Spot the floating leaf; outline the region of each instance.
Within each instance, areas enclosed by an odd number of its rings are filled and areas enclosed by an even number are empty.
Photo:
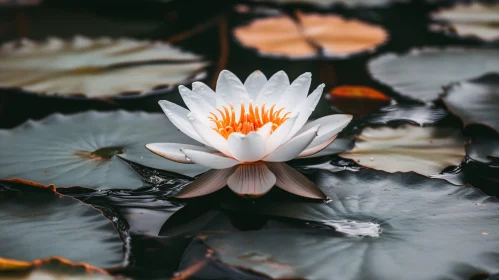
[[[446,94],[441,98],[448,109],[462,120],[465,126],[472,124],[481,124],[489,127],[499,132],[499,112],[498,108],[499,100],[499,74],[489,74],[473,80],[457,83],[452,85],[446,89]]]
[[[331,199],[330,203],[290,202],[255,203],[251,206],[236,205],[240,210],[256,214],[265,214],[274,219],[298,219],[317,227],[317,229],[272,229],[256,231],[235,232],[203,236],[202,241],[226,264],[264,274],[274,279],[332,279],[398,279],[468,279],[472,274],[486,272],[495,273],[499,265],[499,219],[498,211],[499,201],[471,187],[457,187],[443,180],[432,179],[413,173],[403,173],[391,174],[374,170],[364,170],[357,172],[317,172],[316,183]]]
[[[440,10],[431,15],[432,19],[439,22],[430,25],[430,29],[436,31],[442,31],[446,33],[455,34],[461,37],[471,37],[478,38],[485,41],[494,41],[499,39],[499,4],[495,3],[485,4],[487,3],[472,3],[470,4],[458,4],[452,7]]]
[[[355,146],[353,150],[340,154],[341,157],[351,159],[359,164],[364,166],[389,172],[396,172],[400,171],[405,172],[413,171],[428,176],[435,175],[441,172],[444,168],[454,165],[459,165],[465,157],[464,140],[459,130],[450,128],[430,127],[421,127],[410,125],[403,125],[396,128],[386,127],[378,127],[374,128],[368,127],[364,128],[360,135],[357,136]]]
[[[143,94],[159,87],[170,86],[185,82],[203,71],[206,65],[199,56],[184,52],[168,44],[148,41],[139,41],[125,38],[116,40],[108,38],[90,39],[82,37],[77,37],[67,41],[56,38],[50,38],[43,42],[35,42],[27,40],[8,42],[1,46],[0,53],[0,87],[19,88],[28,91],[43,94],[65,96],[69,95],[80,94],[90,97],[106,97],[132,93]]]
[[[422,126],[435,124],[445,118],[448,114],[446,110],[429,104],[425,105],[403,104],[395,104],[393,105],[381,108],[379,111],[369,115],[361,121],[361,126],[372,125],[396,125],[406,123]]]
[[[110,267],[123,265],[123,244],[117,231],[113,224],[96,209],[77,200],[54,192],[48,189],[26,186],[22,190],[18,190],[8,182],[0,182],[0,186],[7,184],[8,189],[4,189],[0,194],[0,234],[3,240],[0,246],[0,257],[10,259],[26,261],[32,261],[53,256],[59,256],[77,262],[85,262],[96,267]]]
[[[453,82],[457,82],[479,76],[489,72],[499,71],[499,59],[494,59],[499,57],[499,50],[495,49],[448,48],[442,49],[425,48],[421,49],[414,49],[408,53],[403,55],[398,55],[391,53],[380,56],[370,60],[368,64],[368,68],[371,75],[380,82],[389,86],[402,95],[414,99],[427,102],[437,99],[443,87]]]
[[[296,21],[287,16],[277,16],[260,19],[256,19],[247,25],[236,28],[234,34],[238,41],[244,46],[257,49],[261,54],[297,58],[313,57],[321,53],[329,57],[343,57],[362,52],[371,51],[387,40],[388,34],[383,28],[353,19],[345,19],[337,15],[303,14],[298,12]]]
[[[65,259],[56,257],[46,259],[36,260],[32,262],[28,262],[5,259],[0,258],[0,280],[8,280],[37,279],[52,280],[63,279],[68,280],[72,279],[91,280],[109,280],[116,279],[108,274],[106,271],[83,263],[73,263]]]
[[[187,165],[168,161],[149,152],[143,145],[153,142],[167,142],[191,144],[197,143],[182,133],[161,114],[135,113],[122,111],[108,112],[99,112],[92,111],[71,115],[54,114],[40,121],[29,121],[11,130],[0,130],[0,146],[10,149],[0,149],[0,178],[20,178],[45,184],[53,184],[59,187],[81,186],[100,189],[115,188],[136,188],[143,185],[142,180],[132,169],[113,155],[119,155],[124,158],[155,168],[167,170],[191,176],[204,172],[205,168],[198,165]]]
[[[348,113],[364,115],[375,111],[382,107],[390,104],[391,98],[376,90],[365,86],[340,86],[331,90],[330,94],[328,96],[333,106],[343,111]]]

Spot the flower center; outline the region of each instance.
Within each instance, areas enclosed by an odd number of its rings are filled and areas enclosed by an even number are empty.
[[[224,106],[215,110],[218,112],[210,112],[211,116],[207,117],[216,125],[212,128],[227,139],[231,133],[236,132],[247,134],[253,131],[257,131],[263,126],[268,123],[272,123],[272,132],[289,118],[290,112],[283,113],[284,108],[282,108],[275,110],[276,104],[272,105],[269,110],[265,108],[267,104],[263,104],[261,108],[257,106],[253,106],[251,99],[248,106],[241,102],[241,109],[239,119],[237,119],[235,109],[232,103],[229,103],[230,108]]]

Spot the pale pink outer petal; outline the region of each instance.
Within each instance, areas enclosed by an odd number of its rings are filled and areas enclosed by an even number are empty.
[[[187,149],[208,152],[217,152],[213,150],[205,147],[184,144],[178,143],[150,143],[145,145],[146,148],[152,152],[160,156],[176,162],[187,164],[194,163],[187,159],[184,153],[181,152],[181,149]]]
[[[227,185],[227,181],[229,177],[234,171],[236,167],[231,168],[218,170],[210,170],[206,172],[197,178],[191,183],[182,189],[175,197],[178,198],[189,198],[201,196],[209,194],[214,192],[222,188]]]
[[[219,153],[217,154],[215,153],[196,150],[185,149],[181,149],[181,152],[184,153],[187,158],[193,162],[207,167],[213,169],[225,169],[240,164],[240,162],[234,159],[225,156]]]
[[[207,142],[196,132],[191,124],[188,119],[188,114],[190,114],[190,111],[174,103],[164,100],[158,102],[160,106],[168,118],[178,129],[191,138],[203,144],[207,145]]]
[[[249,164],[239,165],[235,171],[228,179],[227,183],[230,189],[240,196],[258,197],[263,195],[270,191],[271,188],[275,185],[276,181],[276,177],[269,169],[265,164],[261,163],[257,163],[253,164]]]
[[[276,177],[276,185],[282,189],[288,192],[304,197],[318,199],[325,199],[326,195],[312,182],[308,179],[302,174],[284,163],[267,163],[267,165],[270,170]]]
[[[298,156],[313,140],[317,135],[320,125],[318,125],[294,137],[282,145],[263,159],[263,161],[270,162],[283,162],[291,160]]]
[[[252,162],[257,161],[263,158],[266,154],[265,141],[262,136],[256,132],[251,132],[246,135],[239,133],[235,132],[230,134],[228,141],[229,149],[232,156],[236,159],[241,162]]]
[[[297,156],[297,158],[306,157],[317,153],[328,147],[332,142],[336,139],[337,135],[335,135],[323,143],[313,147],[309,148],[306,149]]]
[[[248,93],[249,97],[249,98],[256,101],[256,99],[261,90],[267,81],[267,80],[266,76],[261,72],[262,71],[256,70],[248,76],[244,83],[244,85]]]
[[[223,153],[229,157],[233,157],[232,156],[229,149],[227,140],[217,132],[209,126],[202,122],[196,114],[191,113],[188,117],[189,121],[191,125],[194,129],[197,134],[203,139],[207,146],[209,146]]]

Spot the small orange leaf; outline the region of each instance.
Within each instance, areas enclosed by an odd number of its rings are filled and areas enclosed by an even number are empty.
[[[329,98],[333,106],[345,112],[360,115],[364,115],[375,111],[382,107],[390,104],[391,98],[376,90],[369,87],[361,86],[338,86],[330,91]]]

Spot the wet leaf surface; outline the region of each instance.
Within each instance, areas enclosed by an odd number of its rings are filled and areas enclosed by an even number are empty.
[[[387,33],[383,28],[354,19],[345,19],[338,15],[305,14],[298,12],[296,21],[288,16],[279,16],[257,19],[244,26],[234,28],[234,36],[244,46],[257,49],[260,54],[296,58],[302,58],[313,57],[321,54],[327,57],[343,57],[362,52],[371,51],[386,41],[388,37]]]
[[[462,120],[465,126],[473,124],[479,124],[487,126],[499,132],[499,112],[497,104],[499,104],[499,74],[490,74],[469,81],[461,82],[452,85],[446,89],[446,92],[442,99],[448,109]]]
[[[403,172],[413,171],[428,176],[439,174],[445,167],[459,165],[463,160],[465,156],[464,139],[459,130],[449,128],[427,127],[421,127],[410,125],[403,125],[396,128],[386,127],[366,127],[356,138],[355,146],[353,150],[340,154],[341,157],[351,159],[357,163],[364,166],[385,171],[392,172],[402,171]]]
[[[245,268],[276,278],[328,279],[332,276],[339,279],[394,279],[402,275],[407,279],[463,279],[482,272],[495,273],[499,264],[499,236],[495,233],[498,229],[498,211],[499,201],[471,187],[457,187],[443,180],[431,179],[412,173],[401,173],[391,174],[374,170],[365,170],[357,172],[340,172],[334,173],[322,171],[316,174],[316,182],[331,199],[330,203],[277,202],[266,204],[233,205],[229,208],[266,215],[274,219],[289,218],[302,220],[316,225],[317,229],[295,229],[281,230],[271,229],[223,234],[213,234],[200,239],[218,254],[221,261],[232,266]],[[381,231],[379,237],[366,236],[366,226],[358,227],[364,224],[378,224]],[[350,221],[349,233],[337,223]]]
[[[499,29],[498,25],[499,21],[499,4],[489,3],[470,3],[466,4],[460,3],[449,8],[442,9],[431,14],[431,18],[437,22],[429,25],[431,30],[438,31],[457,36],[477,38],[484,41],[494,41],[499,39]]]
[[[437,107],[433,105],[396,104],[394,104],[380,109],[380,110],[367,116],[361,120],[361,126],[370,125],[398,125],[406,123],[422,126],[433,125],[439,122],[449,115],[445,109]]]
[[[495,72],[499,71],[499,60],[490,58],[499,57],[499,50],[495,49],[463,48],[449,47],[440,49],[436,48],[431,48],[413,49],[408,53],[401,55],[397,55],[393,53],[384,54],[370,60],[368,64],[368,70],[372,77],[378,81],[390,87],[398,93],[406,97],[421,101],[428,102],[437,99],[440,94],[443,93],[442,87],[454,82],[457,82],[483,75],[489,72]]]
[[[105,270],[90,266],[84,263],[73,263],[67,260],[57,257],[54,257],[45,259],[35,260],[33,263],[0,258],[0,279],[3,280],[41,279],[50,280],[62,279],[103,280],[109,280],[116,279],[108,274]],[[122,280],[126,278],[118,278]]]
[[[56,193],[51,190],[24,185],[23,190],[19,190],[12,184],[8,182],[0,182],[0,234],[3,240],[0,246],[0,257],[4,258],[31,262],[35,260],[54,256],[58,256],[76,262],[85,262],[96,267],[111,267],[123,265],[123,243],[115,227],[100,211],[73,198]]]
[[[90,97],[105,97],[114,96],[124,93],[145,93],[161,86],[170,86],[188,81],[201,73],[206,65],[199,56],[184,52],[168,44],[148,41],[139,41],[131,39],[115,39],[107,38],[91,39],[83,37],[76,37],[67,41],[57,38],[50,38],[43,42],[37,42],[26,40],[15,41],[3,44],[0,50],[0,87],[19,88],[34,93],[65,96],[69,95],[80,94]]]
[[[106,113],[91,111],[90,112],[68,115],[55,114],[40,121],[29,121],[14,129],[0,131],[0,146],[7,145],[9,149],[0,149],[0,178],[12,178],[16,177],[45,184],[54,184],[58,187],[83,186],[98,189],[121,188],[137,188],[144,184],[140,177],[125,163],[114,155],[119,155],[123,158],[148,166],[191,175],[196,175],[207,170],[199,165],[186,165],[168,161],[147,151],[143,145],[153,142],[173,142],[191,144],[195,144],[194,140],[179,132],[167,119],[163,114],[133,113],[122,111],[118,111]]]

